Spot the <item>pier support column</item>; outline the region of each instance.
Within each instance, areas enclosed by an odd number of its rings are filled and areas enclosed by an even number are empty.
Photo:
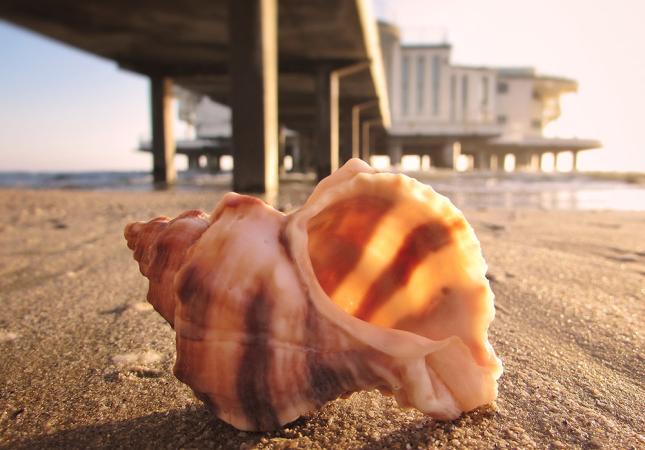
[[[524,152],[520,152],[518,153],[514,153],[515,161],[515,171],[521,170],[522,171],[531,171],[532,154]]]
[[[559,166],[559,161],[562,157],[563,152],[554,152],[553,163],[553,172],[555,173],[560,171]]]
[[[329,175],[338,168],[339,158],[339,113],[338,94],[339,90],[338,75],[328,67],[321,67],[317,69],[316,78],[316,120],[317,124],[316,133],[315,164],[316,173],[319,180]]]
[[[284,175],[286,172],[284,164],[284,160],[286,155],[286,127],[281,124],[278,131],[278,172],[280,176]]]
[[[460,152],[461,146],[459,142],[450,142],[443,145],[443,146],[433,159],[435,167],[444,168],[455,170]]]
[[[490,163],[489,163],[491,171],[496,171],[500,169],[500,159],[498,154],[492,154],[490,157]]]
[[[361,148],[362,130],[360,115],[361,117],[361,111],[378,106],[378,101],[370,101],[352,106],[352,158],[361,158],[362,146]]]
[[[354,105],[352,108],[352,158],[360,158],[360,154],[361,150],[360,145],[361,130],[360,125],[360,113],[361,109],[360,105]]]
[[[369,164],[370,156],[370,136],[371,120],[364,120],[361,125],[361,153],[360,157]]]
[[[403,148],[401,142],[390,142],[388,151],[390,162],[390,167],[400,169],[403,153]]]
[[[187,155],[188,161],[188,169],[191,170],[199,170],[200,168],[200,163],[199,165],[200,157],[202,155],[194,154],[189,154]]]
[[[473,163],[474,165],[474,169],[479,170],[491,170],[491,161],[492,157],[488,153],[480,151],[474,155],[474,159]]]
[[[221,167],[220,166],[220,156],[218,155],[207,155],[207,168],[210,173],[216,173],[220,172]]]
[[[154,76],[150,78],[151,86],[151,109],[152,131],[153,175],[154,183],[166,184],[170,184],[174,182],[176,178],[176,171],[174,163],[175,149],[175,144],[173,132],[172,81],[169,77],[158,77]]]
[[[302,167],[301,142],[301,136],[299,132],[298,134],[294,139],[291,149],[292,161],[292,165],[291,172],[304,172]]]
[[[571,171],[573,172],[577,172],[578,170],[578,151],[572,151],[572,166]]]
[[[233,177],[233,189],[240,192],[265,192],[270,196],[278,192],[278,106],[277,83],[277,0],[248,0],[242,1],[230,0],[228,4],[229,14],[229,41],[236,44],[230,46],[230,68],[232,123],[232,142],[234,160]]]
[[[532,153],[530,157],[530,163],[531,171],[538,172],[542,171],[541,170],[541,155],[538,153]]]
[[[341,117],[340,138],[339,161],[339,165],[343,165],[347,161],[352,158],[353,148],[353,106],[343,107]]]
[[[309,173],[314,167],[314,158],[315,148],[314,150],[315,141],[313,137],[313,132],[309,130],[304,131],[299,131],[300,161],[300,168],[302,173]]]

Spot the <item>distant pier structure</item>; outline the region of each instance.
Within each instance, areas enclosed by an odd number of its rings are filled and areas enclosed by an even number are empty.
[[[300,138],[300,147],[309,165],[321,179],[345,161],[360,154],[361,138],[366,127],[385,130],[390,126],[389,105],[377,25],[368,0],[336,0],[314,1],[288,0],[216,0],[133,2],[54,0],[3,0],[0,4],[1,18],[83,50],[116,61],[120,67],[148,76],[150,80],[153,169],[155,183],[172,183],[176,175],[174,164],[176,143],[172,128],[173,118],[172,97],[174,84],[230,107],[232,132],[229,140],[233,159],[233,189],[245,192],[275,192],[279,183],[280,129],[293,130]]]
[[[549,153],[555,169],[559,155],[570,153],[575,171],[578,152],[599,147],[601,142],[591,139],[545,137],[543,127],[560,116],[559,96],[577,90],[576,80],[538,74],[533,68],[505,68],[456,65],[451,62],[452,47],[447,43],[402,43],[397,26],[375,20],[368,0],[214,0],[134,2],[55,0],[1,0],[0,17],[80,49],[115,61],[120,67],[149,77],[150,85],[152,141],[141,145],[142,150],[152,152],[154,182],[169,184],[176,178],[175,153],[185,154],[191,169],[203,168],[218,172],[222,155],[233,156],[233,189],[242,192],[276,193],[286,155],[291,158],[291,171],[314,172],[319,180],[352,157],[388,156],[391,166],[398,167],[405,155],[418,155],[424,166],[449,169],[502,170],[510,159],[514,170],[541,171]],[[174,113],[173,98],[179,98],[179,117],[196,130],[189,140],[177,140],[173,132]]]
[[[495,170],[504,168],[506,158],[514,161],[514,170],[541,171],[543,155],[551,153],[554,167],[559,156],[567,152],[571,152],[574,171],[577,165],[577,156],[580,151],[601,147],[600,141],[590,139],[546,137],[543,133],[545,126],[560,116],[560,95],[577,91],[577,82],[569,79],[538,74],[533,68],[509,68],[456,65],[451,62],[451,45],[447,43],[419,44],[401,43],[399,28],[381,21],[379,28],[391,110],[392,125],[386,133],[378,129],[368,153],[389,155],[391,164],[397,165],[404,155],[420,155],[436,167],[456,169],[460,160],[468,164],[460,169]]]

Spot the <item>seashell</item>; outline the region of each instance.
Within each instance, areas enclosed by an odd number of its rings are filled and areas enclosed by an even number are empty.
[[[437,419],[449,420],[495,399],[502,366],[487,339],[487,329],[494,316],[493,295],[485,276],[486,267],[476,236],[459,210],[429,187],[403,175],[380,173],[356,158],[319,183],[303,207],[286,216],[256,198],[230,193],[225,195],[210,216],[200,211],[189,211],[172,220],[165,217],[127,225],[125,236],[143,275],[149,279],[148,300],[176,331],[177,357],[173,372],[221,419],[242,430],[273,430],[337,398],[360,390],[376,388],[395,397],[400,407],[413,407]]]

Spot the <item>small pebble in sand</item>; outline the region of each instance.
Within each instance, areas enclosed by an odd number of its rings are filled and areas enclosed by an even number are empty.
[[[139,302],[131,305],[130,307],[133,311],[140,312],[150,311],[153,310],[153,306],[149,303],[145,302]]]
[[[153,364],[160,361],[162,357],[160,353],[152,350],[149,350],[144,352],[135,352],[116,355],[112,357],[112,362],[117,366],[121,368],[130,367],[130,366],[139,365]]]
[[[12,332],[4,331],[0,330],[0,343],[13,341],[14,340],[18,338],[18,334]]]

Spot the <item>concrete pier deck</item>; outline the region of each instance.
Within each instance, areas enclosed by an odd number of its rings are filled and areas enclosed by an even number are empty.
[[[347,123],[340,125],[341,111],[350,111],[355,106],[374,101],[374,107],[361,111],[361,120],[378,120],[379,126],[388,127],[390,119],[386,85],[375,19],[366,0],[337,0],[306,2],[295,0],[215,0],[135,2],[53,0],[45,2],[34,0],[3,0],[0,4],[0,17],[61,42],[114,61],[121,67],[150,77],[151,84],[154,172],[157,182],[171,182],[174,176],[172,164],[174,152],[170,112],[167,100],[172,94],[172,82],[232,107],[234,156],[237,162],[233,187],[243,191],[276,190],[278,168],[278,126],[282,124],[304,135],[313,164],[320,176],[330,173],[340,163],[339,146],[341,128],[348,136],[344,140],[351,142],[352,133],[357,134],[360,124],[353,123],[351,113],[341,115]]]

